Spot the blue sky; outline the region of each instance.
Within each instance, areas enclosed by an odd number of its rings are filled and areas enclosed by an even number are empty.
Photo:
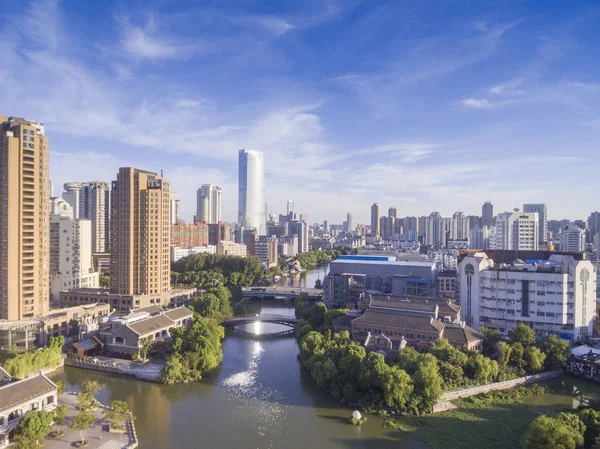
[[[550,218],[585,218],[598,207],[597,182],[600,163],[600,3],[571,1],[453,1],[301,0],[273,2],[242,0],[196,1],[49,1],[0,0],[0,113],[40,120],[51,138],[51,173],[56,195],[65,181],[112,180],[120,165],[164,172],[180,196],[183,219],[190,220],[195,210],[195,189],[205,182],[223,186],[226,219],[235,220],[237,205],[237,153],[240,147],[265,151],[268,210],[281,213],[289,197],[312,221],[343,222],[346,212],[353,212],[356,221],[369,222],[369,205],[377,200],[383,209],[396,206],[400,215],[422,215],[438,209],[445,216],[459,210],[480,215],[483,200],[492,200],[497,213],[528,202],[547,202]]]

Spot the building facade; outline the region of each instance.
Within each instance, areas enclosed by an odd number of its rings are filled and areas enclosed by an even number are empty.
[[[289,232],[288,230],[290,236],[297,236],[298,242],[298,252],[309,252],[309,231],[307,222],[297,220],[293,220],[289,222]]]
[[[559,235],[560,237],[560,252],[583,253],[585,250],[585,231],[574,224],[570,223],[563,229]]]
[[[265,177],[264,156],[262,152],[247,150],[244,149],[239,151],[238,196],[238,224],[244,227],[252,227],[257,229],[259,235],[266,235],[265,187]]]
[[[539,222],[538,237],[538,243],[541,244],[548,242],[548,215],[547,208],[546,204],[539,203],[537,204],[523,204],[523,212],[528,213],[537,213]]]
[[[378,203],[374,203],[371,207],[371,234],[374,235],[380,235],[380,208]]]
[[[519,323],[527,324],[540,334],[556,334],[574,341],[591,335],[596,314],[596,274],[590,261],[586,260],[582,254],[552,253],[544,251],[514,251],[486,251],[470,253],[463,258],[459,265],[460,287],[460,300],[467,323],[477,329],[481,326],[494,327],[505,335]]]
[[[494,225],[494,217],[493,206],[491,202],[489,201],[485,201],[482,207],[482,226],[486,226],[489,228]]]
[[[218,241],[217,250],[217,254],[221,255],[243,257],[247,257],[247,248],[245,244],[232,242],[233,241],[223,241]]]
[[[204,184],[197,192],[197,209],[196,220],[209,224],[214,224],[222,221],[222,191],[220,187],[209,184]]]
[[[173,263],[185,257],[196,254],[217,254],[217,246],[208,245],[207,246],[203,246],[183,248],[171,246],[171,260]]]
[[[127,167],[118,169],[117,180],[112,182],[111,203],[111,291],[118,294],[131,295],[161,295],[170,291],[170,183],[155,173],[134,168]]]
[[[49,204],[50,192],[49,169],[49,139],[44,133],[44,127],[41,123],[18,118],[0,116],[0,314],[0,319],[13,320],[29,319],[47,314],[49,310],[50,283],[49,278]]]
[[[183,222],[179,222],[171,226],[171,244],[176,247],[185,248],[204,246],[210,244],[210,225],[203,222],[198,221],[192,224],[187,224]]]

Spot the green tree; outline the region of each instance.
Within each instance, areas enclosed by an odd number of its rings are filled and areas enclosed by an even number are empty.
[[[419,359],[419,367],[413,377],[415,392],[420,398],[419,408],[421,412],[431,412],[433,406],[441,396],[443,392],[442,386],[443,380],[440,374],[436,358],[430,354],[424,354]]]
[[[55,434],[57,436],[61,434],[60,428],[64,422],[65,419],[68,413],[68,407],[64,404],[59,406],[53,410],[53,420],[56,427]]]
[[[510,361],[512,350],[512,346],[506,342],[501,341],[497,344],[498,356],[498,360],[500,367],[504,367],[508,366]]]
[[[547,356],[545,362],[546,368],[550,370],[558,370],[563,368],[566,364],[571,355],[571,349],[568,342],[553,334],[543,337],[540,348]]]
[[[106,289],[110,288],[110,282],[111,284],[110,276],[106,276],[104,275],[99,277],[99,284],[100,288],[102,288]]]
[[[517,342],[511,345],[510,360],[510,365],[515,368],[517,375],[524,375],[524,370],[526,365],[524,359],[524,348],[522,344]]]
[[[79,433],[81,440],[80,439],[81,444],[85,444],[88,430],[94,424],[96,420],[95,416],[90,412],[86,410],[82,410],[82,411],[74,416],[71,425],[72,429]]]
[[[385,405],[394,409],[401,409],[405,408],[411,397],[411,395],[414,389],[411,378],[407,373],[396,366],[392,366],[385,371],[382,385],[384,401]]]
[[[333,325],[333,321],[338,318],[346,315],[350,311],[347,309],[334,309],[332,310],[327,310],[324,315],[324,322],[323,327],[327,330],[331,329]]]
[[[37,449],[42,447],[44,436],[51,431],[52,419],[52,414],[44,411],[31,411],[26,413],[17,426],[15,433],[15,439],[19,449]]]
[[[313,328],[318,328],[324,324],[325,318],[325,313],[327,312],[327,308],[324,303],[320,302],[312,306],[308,320]]]
[[[579,446],[583,445],[584,441],[582,434],[577,431],[574,427],[555,417],[543,415],[535,420],[530,426],[528,430],[522,438],[522,445],[524,449],[575,449]]]
[[[534,346],[530,346],[525,349],[523,357],[526,363],[526,370],[532,374],[536,374],[540,372],[543,368],[545,359],[546,359],[546,354],[544,353],[538,348]]]
[[[96,401],[95,396],[100,390],[100,385],[95,381],[91,380],[83,381],[83,392],[78,395],[78,406],[79,410],[84,411],[88,411],[94,409],[96,405]]]
[[[413,347],[407,346],[396,353],[396,362],[399,368],[405,371],[410,375],[412,375],[418,370],[419,366],[419,359],[420,355]]]
[[[57,386],[57,390],[58,396],[59,396],[63,395],[65,388],[65,384],[61,381],[57,379],[53,381],[56,386]]]
[[[124,429],[124,421],[128,419],[133,419],[127,402],[118,400],[112,400],[107,410],[104,415],[104,420],[109,420],[113,423],[113,427],[118,429],[119,428]]]
[[[496,329],[484,327],[482,326],[480,330],[483,336],[483,346],[482,350],[483,354],[487,356],[491,356],[496,350],[496,346],[502,339],[502,334]]]
[[[439,360],[443,361],[448,362],[454,365],[462,368],[467,364],[468,360],[468,356],[463,352],[459,349],[451,345],[447,339],[437,339],[432,346],[429,353],[435,356]]]
[[[497,362],[491,359],[480,354],[479,354],[471,360],[469,364],[474,378],[477,382],[483,384],[488,383],[492,381],[497,377],[499,369]]]
[[[509,338],[512,344],[519,343],[526,347],[531,345],[535,343],[536,339],[535,331],[530,327],[522,323],[518,323],[509,333]]]
[[[590,408],[586,408],[579,411],[578,415],[580,419],[586,428],[584,434],[584,448],[589,449],[593,448],[598,445],[599,441],[600,433],[600,413],[596,410]]]

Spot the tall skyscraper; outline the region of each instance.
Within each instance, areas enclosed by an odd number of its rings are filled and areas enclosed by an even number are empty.
[[[563,252],[577,253],[581,253],[585,251],[585,231],[576,225],[572,223],[570,223],[561,231],[560,236],[560,251]]]
[[[355,230],[355,225],[353,219],[353,214],[349,212],[347,214],[347,222],[346,220],[347,226],[347,231],[350,232],[354,232]]]
[[[170,292],[170,183],[155,173],[134,168],[127,167],[118,169],[117,180],[112,182],[111,203],[111,289],[113,293],[133,295],[150,295]]]
[[[388,217],[394,217],[392,218],[397,219],[397,209],[394,207],[390,207],[388,210]]]
[[[73,211],[73,216],[75,219],[79,218],[80,196],[82,185],[82,183],[78,182],[71,182],[64,184],[64,191],[62,195],[63,199],[72,207]]]
[[[465,240],[469,239],[470,230],[469,221],[467,217],[461,212],[456,212],[453,216],[451,221],[450,232],[450,238],[453,240]]]
[[[379,235],[380,233],[379,224],[380,226],[380,212],[379,205],[378,203],[374,203],[371,207],[371,234],[374,235]]]
[[[197,192],[197,211],[196,220],[205,222],[209,224],[215,224],[222,221],[222,191],[220,187],[209,184],[204,184]]]
[[[600,212],[596,211],[591,213],[587,220],[588,226],[588,243],[592,243],[594,241],[594,237],[598,234],[600,234]]]
[[[286,211],[287,215],[288,215],[294,211],[294,204],[292,200],[287,200],[287,204]]]
[[[419,233],[420,229],[419,228],[419,219],[416,217],[412,216],[408,216],[404,218],[403,222],[404,232],[409,233],[407,232],[414,231],[418,233]]]
[[[393,236],[395,227],[395,219],[392,215],[388,217],[380,217],[380,234],[383,240],[391,240]]]
[[[491,202],[489,201],[485,201],[482,207],[482,226],[487,226],[489,229],[494,223],[494,219],[493,206]]]
[[[437,249],[446,247],[446,243],[445,220],[441,216],[439,212],[432,212],[427,218],[426,225],[425,240],[425,244]]]
[[[513,212],[500,213],[497,217],[496,224],[496,232],[495,236],[494,249],[511,250],[533,250],[537,251],[539,248],[539,218],[537,212],[528,213],[520,212],[517,207]]]
[[[546,204],[540,203],[536,204],[523,204],[523,212],[528,213],[533,213],[537,212],[539,220],[539,230],[538,243],[546,243],[548,240],[547,236],[548,230],[548,223],[547,208]]]
[[[19,320],[45,315],[49,312],[49,199],[50,191],[49,168],[49,141],[44,132],[44,127],[41,123],[20,118],[0,116],[0,319]]]
[[[309,246],[309,238],[308,225],[305,221],[293,220],[289,224],[289,235],[292,236],[297,235],[298,239],[298,252],[308,252]]]
[[[266,231],[265,196],[265,177],[264,156],[262,152],[247,150],[243,149],[239,151],[238,210],[238,222],[241,226],[248,227],[253,227],[257,229],[259,235],[265,235]]]

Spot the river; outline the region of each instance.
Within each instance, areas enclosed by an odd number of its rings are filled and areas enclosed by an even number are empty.
[[[381,420],[372,416],[362,427],[354,427],[347,422],[353,410],[342,406],[318,388],[301,368],[297,359],[298,349],[295,339],[261,340],[229,334],[225,339],[223,363],[218,372],[201,382],[173,385],[159,385],[107,374],[68,367],[57,376],[71,388],[78,389],[84,380],[95,379],[103,385],[97,399],[106,404],[115,399],[127,401],[136,417],[136,426],[142,449],[325,449],[427,449],[427,445],[403,433],[383,428]],[[245,303],[251,310],[261,309],[264,313],[295,314],[292,302],[271,302]],[[285,285],[313,287],[317,277],[323,279],[325,267],[285,279]],[[248,325],[245,330],[257,333],[275,332],[281,330],[281,326],[273,324]]]

